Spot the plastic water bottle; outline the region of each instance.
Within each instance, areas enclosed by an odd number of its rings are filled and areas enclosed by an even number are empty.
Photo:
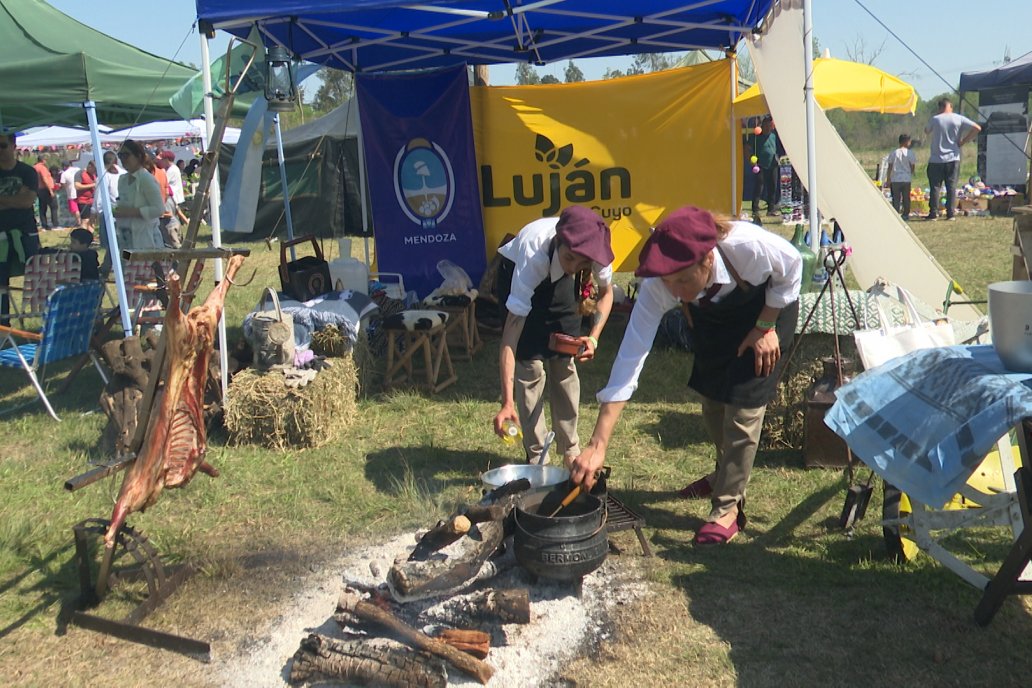
[[[503,426],[504,434],[502,438],[503,442],[508,445],[515,445],[518,441],[522,441],[523,434],[520,426],[516,423],[512,421],[506,421]]]

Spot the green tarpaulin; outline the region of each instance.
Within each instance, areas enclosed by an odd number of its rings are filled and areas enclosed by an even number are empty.
[[[179,117],[169,104],[169,99],[197,70],[153,55],[101,33],[59,12],[41,0],[0,0],[0,121],[4,126],[19,129],[37,125],[66,124],[86,125],[86,115],[82,103],[89,100],[96,102],[99,121],[109,125],[122,125]]]

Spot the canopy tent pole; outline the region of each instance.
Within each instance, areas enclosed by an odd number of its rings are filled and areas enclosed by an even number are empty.
[[[275,131],[278,161],[283,198],[288,241],[293,241],[294,237],[288,182],[285,166],[285,160],[283,148],[279,112],[275,112],[273,118]],[[295,248],[292,244],[290,247],[290,256],[292,261],[296,260]]]
[[[358,160],[362,223],[364,238],[365,264],[371,269],[370,256],[369,225],[366,190],[364,146],[361,119],[359,116],[357,132]],[[360,104],[356,95],[352,100],[356,108],[360,109]]]
[[[821,237],[819,220],[818,201],[816,147],[815,120],[815,106],[813,80],[813,47],[812,0],[803,0],[803,27],[805,80],[804,91],[807,161],[807,177],[808,183],[810,240],[813,251],[819,254]]]
[[[204,145],[206,150],[214,130],[214,114],[212,84],[208,38],[202,30],[199,32],[202,68],[203,100],[205,127]],[[221,203],[219,172],[216,165],[209,189],[209,211],[212,233],[212,245],[216,248],[222,247],[221,234],[221,224],[219,210]],[[225,311],[218,321],[219,356],[222,398],[224,403],[228,396],[228,341],[225,322]],[[220,284],[223,278],[223,261],[218,257],[215,261],[215,284]]]
[[[731,156],[730,175],[730,191],[731,195],[730,214],[736,217],[739,213],[739,198],[737,192],[737,179],[742,176],[738,171],[738,164],[740,157],[738,153],[738,144],[741,137],[741,127],[736,116],[734,101],[738,94],[737,82],[738,78],[736,50],[731,48],[724,55],[729,62],[731,107],[730,108],[730,152]]]
[[[95,102],[91,100],[83,103],[89,125],[95,164],[99,172],[96,182],[103,206],[105,231],[107,236],[109,255],[115,276],[120,316],[124,337],[132,336],[132,325],[127,302],[124,277],[113,213],[112,202],[105,179],[108,173],[103,162],[103,149],[101,148]]]

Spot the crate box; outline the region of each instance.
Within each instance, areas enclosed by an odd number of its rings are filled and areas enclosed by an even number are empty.
[[[1011,207],[1022,205],[1024,201],[1023,195],[1018,194],[1010,195],[996,196],[990,199],[989,198],[988,209],[991,215],[996,216],[1000,216],[1011,215]]]

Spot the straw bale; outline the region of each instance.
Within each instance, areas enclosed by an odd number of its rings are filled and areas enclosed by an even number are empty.
[[[335,439],[351,424],[357,413],[358,374],[353,357],[332,358],[332,366],[320,371],[312,382],[301,388],[294,389],[286,387],[282,372],[278,370],[262,372],[249,368],[234,376],[226,405],[225,424],[233,444],[255,444],[274,449],[318,447]]]
[[[807,334],[802,337],[800,345],[788,367],[774,400],[768,404],[761,439],[761,449],[794,449],[801,452],[804,447],[804,419],[806,408],[806,394],[813,382],[824,374],[821,358],[834,357],[834,336],[827,334]],[[853,337],[841,336],[838,341],[842,357],[854,360],[854,377],[859,371],[859,361]]]

